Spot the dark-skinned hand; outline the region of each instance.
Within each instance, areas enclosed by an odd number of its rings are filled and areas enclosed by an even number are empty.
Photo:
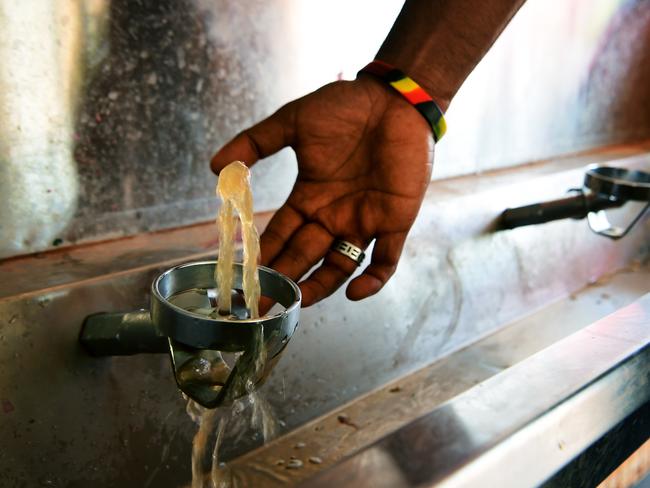
[[[394,273],[407,235],[416,217],[430,179],[433,161],[433,141],[431,129],[417,110],[389,87],[367,75],[361,75],[357,80],[331,83],[308,95],[284,106],[268,118],[241,133],[223,147],[212,159],[211,166],[215,174],[234,160],[241,160],[249,166],[287,146],[294,149],[298,164],[298,177],[288,199],[272,218],[261,237],[261,263],[286,275],[297,282],[322,259],[321,265],[299,284],[303,295],[303,306],[309,306],[330,295],[344,283],[358,266],[352,259],[330,249],[335,239],[344,239],[364,249],[375,239],[370,263],[361,274],[349,283],[346,293],[350,300],[359,300],[377,293]]]

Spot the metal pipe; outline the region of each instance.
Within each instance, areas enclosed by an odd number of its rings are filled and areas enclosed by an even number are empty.
[[[551,221],[569,218],[580,219],[584,218],[591,212],[622,206],[626,201],[608,199],[596,194],[588,193],[578,190],[574,196],[529,205],[515,208],[508,208],[501,214],[501,229],[509,229],[529,225],[539,224]]]
[[[103,313],[91,315],[84,320],[80,335],[80,343],[89,354],[96,357],[122,355],[131,355],[143,353],[164,353],[169,351],[168,340],[152,322],[149,310],[139,310],[134,312],[120,313]]]

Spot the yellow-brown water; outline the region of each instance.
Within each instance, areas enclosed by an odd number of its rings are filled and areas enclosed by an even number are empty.
[[[220,312],[229,313],[231,306],[231,292],[233,279],[234,237],[237,221],[234,211],[238,213],[241,224],[242,237],[244,250],[242,286],[247,307],[252,318],[258,317],[258,307],[260,295],[260,287],[257,269],[260,251],[258,234],[253,221],[253,202],[250,184],[250,173],[247,167],[239,161],[235,161],[227,166],[220,172],[217,187],[217,194],[223,202],[217,218],[217,223],[219,231],[219,253],[215,279],[218,285],[218,307]]]
[[[233,424],[245,422],[260,432],[265,442],[275,435],[276,425],[270,406],[255,390],[255,382],[262,372],[266,362],[266,352],[263,342],[263,334],[261,330],[250,351],[244,353],[248,358],[245,368],[239,368],[234,382],[239,385],[235,390],[242,389],[248,393],[245,398],[233,401],[232,406],[213,409],[205,409],[191,400],[188,401],[188,413],[200,426],[193,440],[192,459],[192,488],[204,488],[207,479],[213,488],[225,488],[232,485],[231,474],[226,465],[220,462],[219,451],[227,428]],[[250,172],[242,162],[234,161],[220,172],[216,191],[222,202],[217,219],[219,238],[219,251],[215,279],[218,287],[217,312],[223,315],[230,315],[236,226],[240,217],[243,246],[243,268],[242,285],[245,302],[251,318],[259,317],[260,286],[257,268],[260,250],[258,234],[253,221],[253,202],[250,184]],[[205,458],[210,438],[216,427],[216,436],[212,453],[210,476],[206,478],[204,471]],[[250,415],[243,415],[248,408]]]

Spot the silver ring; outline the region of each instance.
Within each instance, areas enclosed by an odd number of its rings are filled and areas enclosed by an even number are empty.
[[[363,261],[365,257],[365,253],[362,249],[347,241],[343,240],[336,240],[331,248],[331,250],[339,253],[351,259],[357,263],[357,266],[360,266]]]

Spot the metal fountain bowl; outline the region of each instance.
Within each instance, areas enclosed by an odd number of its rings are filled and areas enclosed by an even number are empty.
[[[631,200],[648,202],[650,199],[650,173],[645,171],[631,169],[599,164],[592,164],[587,167],[584,180],[584,186],[594,192],[604,196],[609,199],[613,199],[625,201]]]
[[[269,298],[283,306],[285,310],[258,318],[246,318],[245,305],[238,299],[238,294],[234,295],[232,313],[240,318],[235,320],[227,317],[213,318],[184,309],[170,302],[169,298],[182,292],[196,288],[210,290],[216,287],[214,276],[216,261],[204,261],[183,264],[170,269],[161,274],[152,284],[151,319],[164,335],[186,345],[197,348],[214,349],[222,351],[241,351],[253,340],[259,326],[263,328],[265,339],[273,337],[277,340],[269,354],[273,357],[278,349],[293,333],[298,323],[301,295],[300,291],[296,284],[284,275],[264,266],[258,266],[259,276],[262,295]],[[233,284],[235,289],[240,290],[242,286],[242,276],[243,266],[239,263],[235,263]]]
[[[650,173],[645,171],[600,164],[587,166],[582,187],[569,189],[573,196],[507,209],[500,215],[499,228],[510,229],[528,225],[545,223],[550,221],[568,218],[582,219],[586,217],[590,229],[597,234],[613,239],[620,239],[626,235],[650,208]],[[623,206],[630,201],[643,203],[635,217],[623,226],[611,225],[605,210]]]
[[[80,337],[81,344],[92,356],[130,355],[140,353],[170,353],[174,375],[178,386],[184,393],[205,407],[212,408],[227,403],[250,392],[252,386],[261,384],[266,378],[298,326],[301,298],[300,290],[294,282],[284,275],[266,267],[258,266],[261,294],[277,304],[270,313],[258,318],[249,318],[241,292],[243,271],[242,263],[234,263],[231,316],[209,316],[195,310],[204,307],[214,308],[216,302],[215,261],[203,261],[179,265],[164,272],[153,281],[150,309],[124,313],[104,313],[91,315],[85,319]],[[178,299],[179,293],[197,291],[189,296],[190,306]],[[223,353],[239,353],[231,365],[224,360]]]

